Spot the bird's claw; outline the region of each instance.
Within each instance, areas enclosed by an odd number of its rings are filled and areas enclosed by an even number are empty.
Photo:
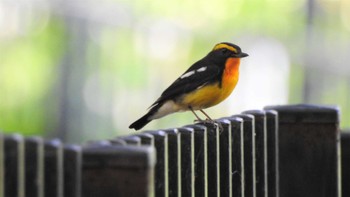
[[[201,120],[203,119],[198,119],[193,121],[195,122],[193,123],[200,123],[209,124],[213,124],[217,122],[214,121],[209,119]]]
[[[207,124],[211,124],[215,125],[216,128],[216,125],[219,129],[219,131],[223,131],[223,127],[219,121],[217,121],[210,119],[200,120],[196,119],[198,120],[194,120],[194,123],[200,123]]]

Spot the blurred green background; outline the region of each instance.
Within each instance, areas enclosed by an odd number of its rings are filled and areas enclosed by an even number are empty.
[[[216,43],[224,41],[234,42],[251,56],[242,60],[240,81],[234,92],[225,102],[207,110],[211,116],[217,118],[234,114],[250,109],[260,109],[267,105],[295,103],[306,103],[336,105],[341,107],[341,127],[350,127],[350,0],[219,0],[215,1],[161,0],[106,0],[102,1],[80,0],[0,0],[0,129],[4,132],[17,132],[27,135],[44,135],[48,137],[58,137],[68,142],[83,142],[87,140],[103,139],[135,132],[128,129],[129,124],[144,114],[149,107],[165,88],[169,85],[193,63],[207,54]],[[152,122],[145,129],[168,128],[192,123],[195,117],[189,112],[172,115]]]

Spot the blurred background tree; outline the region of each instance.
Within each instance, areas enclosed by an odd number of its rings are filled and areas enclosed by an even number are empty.
[[[169,85],[193,63],[208,53],[217,42],[228,41],[237,44],[251,56],[242,60],[240,81],[233,94],[224,102],[207,111],[214,117],[228,116],[249,109],[260,109],[266,105],[297,103],[305,103],[339,105],[341,107],[342,127],[350,127],[350,0],[245,0],[189,1],[137,0],[133,1],[117,0],[92,1],[88,0],[0,0],[0,128],[5,132],[20,132],[27,135],[47,135],[51,137],[59,137],[68,142],[83,142],[87,140],[110,138],[114,136],[134,132],[128,129],[128,125],[145,113],[147,108],[159,95]],[[174,127],[191,123],[194,118],[191,113],[178,113],[153,122],[144,129],[152,129]]]

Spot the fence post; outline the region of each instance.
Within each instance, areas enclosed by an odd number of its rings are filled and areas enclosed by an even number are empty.
[[[242,113],[247,114],[249,114],[254,116],[255,129],[255,155],[256,181],[256,196],[259,197],[267,197],[267,146],[266,127],[266,123],[265,112],[260,110],[252,110],[250,111],[246,111]]]
[[[348,131],[343,131],[341,134],[341,156],[342,164],[341,162],[342,170],[342,195],[345,197],[350,196],[350,130]]]
[[[180,165],[181,159],[180,155],[181,149],[180,140],[181,136],[176,129],[165,130],[166,134],[167,132],[168,140],[168,182],[169,194],[168,192],[169,197],[177,197],[181,191],[179,182],[181,179],[180,174],[181,176],[181,163]]]
[[[233,149],[232,142],[233,139],[232,134],[231,123],[229,120],[225,119],[219,119],[218,122],[221,126],[219,133],[219,141],[220,139],[219,148],[219,153],[220,151],[219,157],[220,165],[218,166],[220,169],[220,186],[219,184],[220,190],[220,196],[232,196],[232,186],[231,188],[232,182],[232,156],[231,158]]]
[[[5,168],[4,179],[5,187],[4,185],[5,196],[18,197],[24,197],[25,188],[24,181],[25,183],[24,166],[24,142],[23,137],[17,134],[9,135],[4,137],[4,149],[5,151],[4,156]]]
[[[193,142],[192,146],[193,150],[193,155],[194,159],[193,160],[194,170],[193,174],[194,180],[194,190],[195,196],[208,196],[208,188],[207,167],[207,133],[207,129],[205,126],[201,125],[189,125],[185,127],[192,131],[188,131],[188,135],[193,137]]]
[[[145,133],[141,133],[136,135],[139,137],[140,137],[141,141],[141,145],[152,146],[154,146],[154,139],[153,135],[152,135]]]
[[[181,137],[180,136],[181,156],[181,195],[190,197],[190,196],[194,197],[195,196],[195,192],[194,161],[194,132],[192,129],[184,128],[179,128],[178,131]]]
[[[64,146],[64,197],[80,197],[81,195],[81,184],[82,158],[82,154],[81,147],[77,145],[68,145]]]
[[[267,154],[268,162],[267,166],[268,180],[268,197],[279,197],[279,173],[278,168],[279,170],[278,163],[279,154],[278,149],[278,113],[275,111],[271,110],[267,110],[265,111],[266,115],[266,119],[267,137]]]
[[[4,196],[4,189],[5,181],[4,183],[5,179],[4,181],[5,174],[4,161],[4,152],[5,154],[4,145],[4,136],[2,132],[0,130],[0,196]]]
[[[244,180],[245,178],[244,185],[244,196],[247,197],[256,197],[256,165],[255,140],[255,129],[254,116],[246,114],[241,114],[232,116],[233,117],[241,118],[243,121],[243,143],[244,149],[243,147],[244,153],[243,152],[244,159]]]
[[[156,197],[168,196],[168,173],[167,169],[168,165],[168,161],[167,157],[168,157],[167,151],[168,147],[168,143],[167,134],[163,131],[149,131],[145,132],[145,133],[153,135],[154,139],[154,146],[157,152],[156,157],[156,162],[157,160],[155,167],[155,179],[154,192]]]
[[[244,140],[243,119],[241,118],[230,118],[232,133],[232,149],[233,147],[232,156],[232,185],[233,191],[232,195],[233,197],[238,196],[244,196],[245,180],[245,176],[244,155]]]
[[[153,196],[153,192],[150,188],[153,181],[153,171],[155,163],[155,151],[153,147],[147,146],[114,145],[103,144],[99,145],[95,143],[90,146],[83,147],[83,157],[82,186],[82,196],[87,197],[107,197],[116,196],[139,197],[144,197]]]
[[[220,181],[221,189],[220,187],[221,196],[231,196],[238,197],[243,195],[244,187],[244,162],[243,131],[243,120],[240,118],[234,118],[224,118],[218,120],[223,127],[223,131],[220,131],[220,175],[221,183]]]
[[[43,197],[44,195],[44,142],[42,138],[38,137],[33,137],[25,139],[25,191],[26,197]]]
[[[207,159],[208,163],[207,173],[208,179],[208,197],[215,196],[220,196],[220,143],[220,138],[219,136],[220,130],[218,125],[208,124],[201,124],[204,125],[207,129],[207,151],[208,155]]]
[[[339,122],[338,109],[329,107],[309,105],[291,105],[287,106],[271,106],[264,108],[278,111],[279,121],[279,159],[280,181],[280,196],[287,197],[303,196],[314,197],[341,197],[341,192],[339,167],[340,163],[339,141],[340,143],[339,132]]]
[[[249,114],[254,116],[255,128],[255,143],[256,165],[256,196],[259,197],[268,197],[267,194],[268,190],[267,181],[267,142],[266,121],[266,115],[264,111],[258,110],[252,110],[243,112],[245,114]]]
[[[63,145],[60,140],[56,139],[53,139],[55,140],[46,141],[44,145],[44,159],[45,165],[44,169],[45,191],[44,189],[45,196],[56,197],[63,197],[63,162]]]

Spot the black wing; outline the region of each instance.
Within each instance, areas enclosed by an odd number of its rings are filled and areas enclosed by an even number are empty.
[[[176,80],[162,93],[160,97],[152,106],[156,105],[156,104],[169,99],[175,99],[179,96],[186,93],[190,92],[203,85],[212,83],[217,82],[222,74],[222,70],[216,65],[212,63],[205,61],[202,59],[194,64],[182,75]],[[183,77],[183,76],[190,72],[194,73],[189,76]],[[205,71],[197,71],[202,68]]]

